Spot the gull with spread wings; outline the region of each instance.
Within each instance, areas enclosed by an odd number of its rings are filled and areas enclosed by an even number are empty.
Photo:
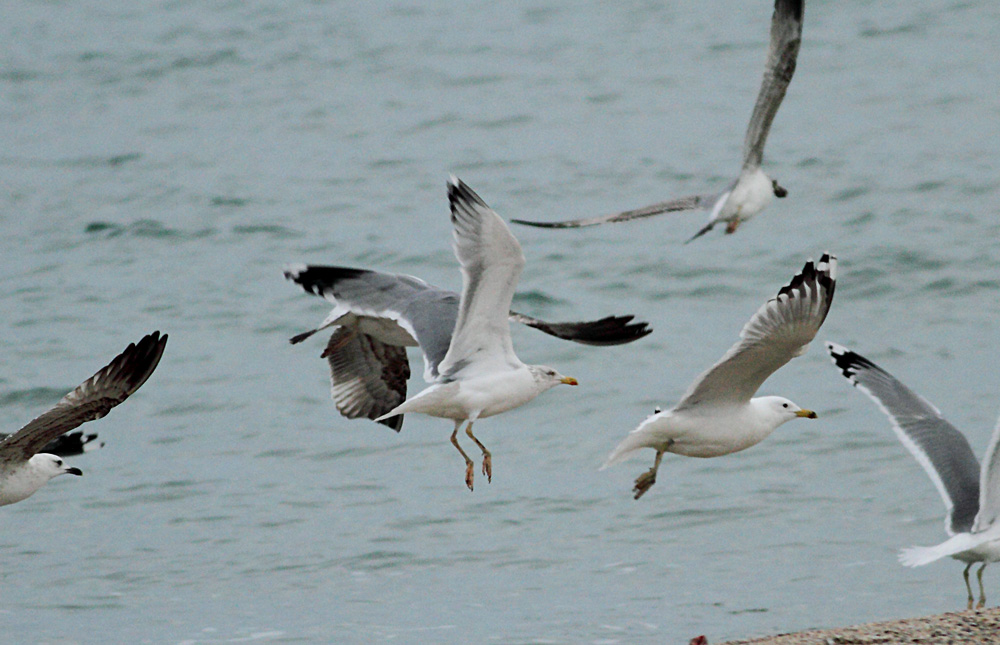
[[[827,341],[827,348],[836,366],[853,385],[867,394],[888,417],[896,436],[922,466],[935,485],[946,507],[945,528],[950,539],[934,547],[912,547],[901,551],[900,560],[906,566],[920,566],[948,556],[966,563],[963,575],[967,590],[967,608],[973,609],[974,598],[969,579],[970,568],[977,562],[983,563],[977,573],[980,595],[977,607],[982,608],[986,601],[982,578],[987,563],[1000,561],[1000,470],[1000,421],[996,426],[981,467],[966,437],[945,419],[934,405],[868,359],[842,346]]]
[[[155,332],[146,336],[136,344],[131,344],[107,365],[60,400],[55,406],[0,442],[0,505],[12,504],[29,497],[52,478],[64,474],[83,475],[79,468],[67,466],[58,455],[41,452],[47,444],[84,423],[101,418],[135,392],[151,375],[162,356],[168,336]]]
[[[653,485],[664,453],[668,452],[684,456],[704,458],[716,457],[744,450],[762,441],[783,423],[799,417],[816,418],[815,412],[801,408],[786,398],[775,396],[753,397],[765,380],[793,358],[805,352],[827,316],[834,294],[836,282],[836,257],[825,253],[816,264],[811,261],[772,299],[762,305],[742,329],[739,340],[716,364],[701,375],[672,409],[651,415],[626,437],[612,452],[602,468],[618,463],[637,450],[648,447],[656,451],[654,466],[636,480],[633,492],[637,500]]]
[[[452,176],[448,184],[455,253],[461,266],[463,285],[461,297],[413,277],[337,267],[294,266],[284,275],[310,292],[331,300],[336,306],[319,327],[291,338],[296,344],[321,329],[335,327],[323,355],[330,362],[332,394],[340,413],[349,418],[367,417],[399,431],[405,413],[414,412],[455,420],[451,441],[466,460],[466,485],[473,489],[473,463],[456,441],[458,430],[467,420],[466,433],[483,452],[483,473],[491,479],[491,454],[472,433],[472,422],[518,407],[558,384],[577,384],[549,367],[524,365],[513,352],[509,320],[522,322],[555,336],[587,344],[603,345],[630,342],[649,333],[646,323],[630,323],[632,316],[614,317],[586,323],[550,323],[509,311],[514,291],[525,261],[520,246],[501,218],[461,181]],[[407,400],[406,383],[410,373],[405,347],[418,345],[425,361],[424,379],[432,385]]]
[[[734,233],[741,223],[749,219],[767,207],[775,196],[783,199],[788,192],[761,169],[765,143],[774,118],[783,99],[794,72],[801,40],[804,0],[775,0],[770,35],[770,44],[762,82],[745,136],[743,151],[743,164],[740,174],[722,193],[689,196],[661,202],[633,210],[602,216],[564,221],[544,222],[513,219],[514,223],[547,228],[576,228],[645,218],[663,213],[702,209],[710,209],[709,221],[688,242],[707,233],[720,223],[726,223],[726,233]]]

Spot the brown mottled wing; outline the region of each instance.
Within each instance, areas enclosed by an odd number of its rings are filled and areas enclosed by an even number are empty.
[[[761,306],[743,328],[738,342],[712,367],[700,376],[676,406],[676,410],[691,408],[701,404],[747,403],[769,376],[793,358],[805,352],[828,314],[835,290],[836,272],[836,257],[825,253],[816,265],[810,260],[788,285],[781,288],[776,297]]]
[[[764,147],[770,128],[795,71],[797,56],[801,42],[804,0],[776,0],[771,25],[769,50],[762,82],[745,136],[743,169],[756,168],[761,165]]]
[[[410,371],[405,347],[384,344],[373,337],[356,331],[348,327],[339,327],[332,335],[321,357],[328,359],[331,372],[331,393],[337,408],[343,416],[350,419],[359,418],[375,419],[392,410],[405,400]],[[399,432],[403,421],[403,414],[379,422]]]
[[[151,375],[161,358],[168,336],[157,331],[144,337],[138,344],[131,344],[111,362],[64,397],[52,408],[36,418],[0,443],[0,459],[29,459],[52,440],[86,422],[101,418],[136,391]]]

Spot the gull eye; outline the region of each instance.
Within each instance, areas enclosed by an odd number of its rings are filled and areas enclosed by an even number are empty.
[[[782,406],[782,407],[786,409],[790,406],[786,403],[783,403]]]
[[[57,466],[61,466],[63,465],[63,461],[61,459],[57,459],[56,458],[55,463]]]

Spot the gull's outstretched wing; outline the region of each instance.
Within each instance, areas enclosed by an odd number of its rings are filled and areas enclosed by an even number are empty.
[[[27,460],[37,453],[49,442],[86,422],[101,418],[135,392],[152,374],[162,355],[168,336],[157,331],[144,337],[136,344],[131,344],[107,365],[60,400],[55,406],[0,442],[0,460]]]
[[[866,393],[887,416],[897,437],[924,469],[936,487],[947,509],[946,530],[950,535],[970,530],[979,508],[980,484],[980,466],[965,436],[940,415],[940,411],[931,403],[907,387],[890,374],[866,358],[837,344],[826,342],[827,349],[843,376],[859,389]]]
[[[405,347],[384,344],[372,336],[358,332],[352,327],[340,326],[331,336],[322,356],[328,360],[331,373],[331,393],[337,408],[343,416],[350,419],[359,418],[377,419],[394,408],[405,400],[410,371]],[[403,414],[379,421],[398,432],[402,426]]]
[[[653,332],[646,322],[632,322],[634,315],[618,316],[610,316],[594,321],[570,322],[550,322],[511,311],[509,316],[510,320],[539,330],[554,337],[587,345],[604,346],[630,343]]]
[[[473,191],[453,175],[448,184],[448,193],[454,230],[454,250],[461,266],[463,285],[458,317],[449,349],[438,368],[442,377],[449,378],[464,370],[489,371],[494,366],[516,367],[522,364],[516,356],[512,346],[508,316],[514,292],[525,261],[521,247],[501,218]]]
[[[606,215],[587,218],[550,222],[530,221],[518,219],[511,219],[512,223],[544,228],[579,228],[611,223],[624,222],[653,216],[664,213],[711,208],[718,196],[716,193],[709,195],[694,195],[661,202],[637,209]]]
[[[794,73],[801,40],[804,4],[804,0],[776,0],[771,26],[769,50],[762,82],[745,136],[743,156],[743,171],[760,166],[768,133]]]
[[[978,503],[979,509],[973,527],[973,532],[985,531],[999,524],[1000,512],[1000,421],[995,428],[982,465]]]
[[[836,278],[836,257],[825,253],[816,265],[810,260],[788,285],[781,288],[776,297],[764,304],[745,325],[740,334],[740,339],[719,361],[696,380],[674,409],[680,410],[694,407],[704,403],[746,403],[770,375],[793,358],[804,353],[827,316],[834,295]]]

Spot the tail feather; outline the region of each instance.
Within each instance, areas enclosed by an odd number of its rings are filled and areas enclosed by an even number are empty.
[[[632,431],[615,448],[609,455],[599,470],[603,470],[611,466],[621,462],[628,458],[630,454],[646,446],[645,438],[636,431]]]
[[[999,530],[991,530],[978,533],[960,533],[937,545],[929,547],[912,547],[901,549],[898,557],[901,564],[911,567],[923,566],[944,557],[956,555],[976,548],[986,543],[1000,538],[1000,528],[994,527]]]

